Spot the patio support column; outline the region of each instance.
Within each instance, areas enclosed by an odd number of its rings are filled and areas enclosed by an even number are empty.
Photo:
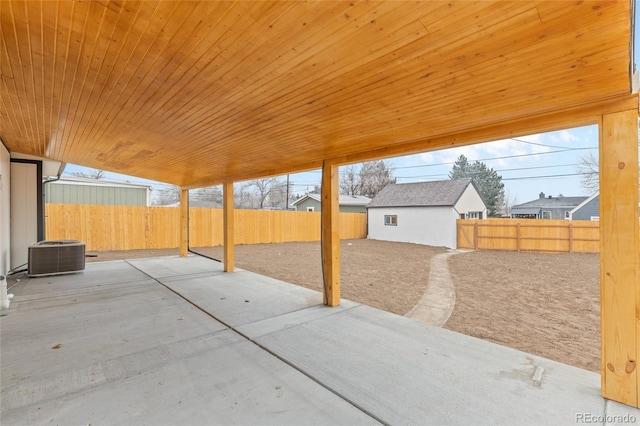
[[[188,255],[189,241],[189,189],[180,189],[180,237],[179,246],[180,256],[184,257]]]
[[[323,164],[321,192],[322,193],[321,210],[321,244],[323,279],[323,304],[330,306],[338,306],[340,303],[340,262],[339,217],[339,187],[338,166],[325,161]]]
[[[223,186],[223,216],[224,238],[223,270],[226,272],[234,272],[234,197],[233,182],[225,182]]]
[[[601,365],[602,397],[637,407],[639,403],[638,356],[639,333],[638,318],[640,311],[640,267],[638,203],[638,109],[603,115],[600,124],[599,162],[600,192],[600,271],[601,317]]]

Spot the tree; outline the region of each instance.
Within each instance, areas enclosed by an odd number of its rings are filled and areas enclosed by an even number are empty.
[[[276,177],[268,178],[254,180],[249,182],[245,185],[245,189],[253,189],[252,207],[262,209],[266,207],[275,207],[282,202],[286,195],[284,195],[286,191],[285,185]]]
[[[361,194],[366,196],[372,198],[388,184],[397,181],[392,176],[392,172],[383,160],[367,162],[362,164],[362,167],[360,171],[360,176],[362,188],[361,189]]]
[[[504,185],[502,182],[502,177],[495,172],[492,168],[487,167],[484,163],[477,161],[470,163],[464,155],[460,155],[454,164],[449,176],[452,179],[471,178],[477,187],[487,206],[488,216],[495,216],[501,211],[504,199]]]
[[[340,193],[344,195],[350,195],[352,196],[359,195],[362,187],[361,179],[356,166],[354,164],[345,167],[343,172],[340,177],[339,187],[340,189]]]
[[[340,193],[344,195],[363,195],[372,198],[389,183],[396,183],[389,165],[383,160],[362,163],[359,168],[355,165],[346,166],[341,174],[340,181]]]
[[[180,201],[180,190],[178,186],[172,185],[166,185],[161,188],[156,190],[153,201],[153,205],[169,205],[177,203]]]
[[[582,187],[587,193],[592,194],[599,190],[599,161],[591,152],[588,155],[580,157],[580,161],[576,168],[577,173],[581,174],[580,181]]]
[[[504,202],[502,203],[503,207],[503,212],[506,216],[510,216],[512,207],[518,204],[517,197],[517,196],[513,194],[508,190],[504,191]]]
[[[95,169],[91,172],[72,172],[71,175],[77,177],[88,179],[93,179],[98,180],[104,178],[105,172],[101,170]]]
[[[213,186],[211,187],[201,188],[197,189],[193,195],[193,200],[201,202],[204,205],[212,207],[221,207],[223,204],[222,195],[222,191],[220,186]]]

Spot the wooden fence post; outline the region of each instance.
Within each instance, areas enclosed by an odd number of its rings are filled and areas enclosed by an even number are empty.
[[[570,222],[569,225],[569,253],[572,253],[573,251],[573,223]]]
[[[474,222],[473,227],[473,246],[474,250],[478,250],[478,223],[476,222]]]

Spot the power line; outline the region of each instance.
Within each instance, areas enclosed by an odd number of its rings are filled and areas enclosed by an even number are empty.
[[[523,154],[517,154],[506,156],[495,157],[487,158],[476,160],[467,160],[470,162],[479,162],[492,161],[506,159],[527,157],[534,156],[552,154],[565,152],[570,151],[584,150],[588,150],[597,149],[597,147],[585,147],[581,148],[576,148],[564,149],[553,151],[549,151],[533,153]],[[447,165],[452,165],[456,163],[455,159],[454,161],[438,163],[421,165],[412,166],[390,167],[391,170],[404,169],[426,167],[433,167]]]
[[[562,165],[540,166],[526,167],[506,169],[494,170],[496,172],[508,172],[525,170],[544,169],[555,168],[574,167],[579,164],[564,164]],[[443,177],[443,176],[448,178],[448,173],[440,173],[438,174],[425,175],[413,176],[396,176],[397,179],[419,178],[432,177]],[[505,178],[502,179],[505,180]]]
[[[545,147],[555,148],[565,150],[580,150],[585,148],[570,148],[561,146],[545,144],[535,142],[527,141],[522,139],[516,138],[509,138],[507,139],[527,144]],[[590,149],[596,149],[594,148],[587,148]]]
[[[554,178],[563,177],[580,176],[598,174],[594,172],[590,172],[588,173],[580,173],[566,174],[550,175],[536,176],[518,177],[506,178],[502,178],[502,180],[514,180],[533,179]]]

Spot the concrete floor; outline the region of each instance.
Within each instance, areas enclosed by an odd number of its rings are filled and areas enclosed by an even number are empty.
[[[1,318],[1,425],[60,424],[96,425],[339,424],[535,424],[630,423],[640,421],[640,411],[600,398],[600,375],[344,300],[339,308],[324,307],[319,293],[243,270],[223,274],[220,263],[196,256],[90,263],[84,273],[9,281],[14,298],[7,315]]]

